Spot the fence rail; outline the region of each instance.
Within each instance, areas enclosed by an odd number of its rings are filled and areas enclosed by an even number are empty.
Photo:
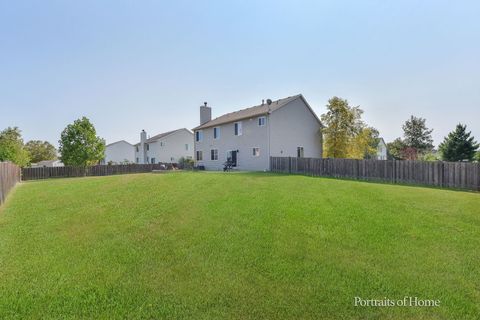
[[[0,162],[0,205],[4,202],[9,192],[21,179],[21,171],[19,167],[12,163],[8,162]]]
[[[436,162],[414,161],[386,160],[373,160],[304,158],[282,157],[270,157],[270,167],[272,172],[277,172],[303,174],[317,176],[334,177],[367,180],[374,180],[395,183],[421,184],[441,187],[465,189],[471,190],[480,191],[480,163],[452,162]]]
[[[69,166],[61,167],[50,167],[28,168],[22,168],[22,180],[33,180],[53,178],[75,177],[92,176],[101,176],[136,173],[141,173],[150,172],[154,170],[162,170],[171,169],[175,164],[166,164],[158,163],[156,164],[139,164],[117,165],[100,165],[84,167]]]

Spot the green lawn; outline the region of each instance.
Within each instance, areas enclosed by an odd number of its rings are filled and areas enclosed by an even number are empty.
[[[480,312],[480,194],[436,189],[284,175],[235,173],[201,173],[144,174],[25,182],[16,188],[0,212],[0,318],[86,318],[157,319],[161,318],[230,319],[478,319]],[[355,296],[367,299],[402,299],[406,296],[441,300],[440,307],[354,307]]]

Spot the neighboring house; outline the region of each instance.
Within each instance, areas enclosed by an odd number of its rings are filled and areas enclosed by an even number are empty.
[[[185,128],[179,129],[159,134],[147,139],[147,134],[143,129],[141,133],[141,141],[135,145],[135,163],[176,163],[181,157],[193,159],[193,133],[189,130]]]
[[[211,120],[211,108],[206,105],[200,107],[200,125],[194,129],[195,141],[195,162],[197,166],[203,166],[208,170],[221,170],[228,159],[239,170],[259,171],[270,170],[270,156],[291,157],[309,157],[322,158],[322,137],[321,132],[322,124],[303,96],[300,94],[295,96],[289,97],[275,101],[268,100],[259,105],[223,115],[215,119]]]
[[[45,160],[31,165],[32,168],[49,167],[62,167],[65,165],[59,160]]]
[[[134,145],[122,140],[106,146],[105,157],[102,163],[106,164],[111,163],[123,163],[128,162],[140,164],[167,163],[176,163],[181,157],[193,159],[193,133],[185,128],[175,130],[163,133],[147,138],[147,133],[143,129],[140,134],[140,142]]]
[[[377,155],[376,159],[379,160],[387,160],[387,146],[383,138],[379,138],[379,140],[377,148]]]
[[[135,163],[135,146],[131,144],[124,140],[121,140],[116,142],[106,145],[105,154],[105,158],[103,162],[101,162],[105,164],[112,163],[118,164],[123,163]]]

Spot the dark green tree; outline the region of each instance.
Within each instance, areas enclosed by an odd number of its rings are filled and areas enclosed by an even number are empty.
[[[100,160],[104,158],[105,146],[105,141],[96,135],[96,130],[88,118],[84,117],[81,119],[75,120],[73,124],[69,124],[63,131],[61,135],[59,151],[61,156],[60,159],[65,165],[84,166],[97,164]]]
[[[387,143],[387,149],[389,157],[390,158],[392,158],[396,160],[401,160],[405,159],[404,154],[404,152],[407,147],[405,143],[401,138],[397,138],[392,142]]]
[[[17,126],[13,128],[9,127],[4,130],[0,132],[0,161],[10,161],[22,167],[29,165],[30,161],[29,153],[25,150],[22,137],[21,132]]]
[[[25,144],[25,148],[29,153],[32,162],[37,163],[44,160],[52,160],[56,159],[57,155],[56,149],[53,145],[46,141],[35,140],[31,140]]]
[[[471,136],[471,132],[467,132],[466,125],[458,124],[455,130],[449,133],[447,137],[445,137],[443,142],[439,146],[439,150],[442,156],[442,159],[446,161],[473,161],[475,157],[476,150],[479,148],[479,144],[475,140],[474,136]]]
[[[406,121],[402,127],[404,132],[404,143],[408,148],[412,148],[416,150],[417,154],[421,155],[427,153],[433,149],[433,140],[431,134],[433,131],[433,129],[428,129],[426,125],[426,119],[418,117],[412,115],[409,120]]]

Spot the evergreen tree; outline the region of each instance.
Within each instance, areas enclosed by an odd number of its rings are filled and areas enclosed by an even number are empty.
[[[446,161],[473,161],[475,157],[476,150],[479,148],[479,144],[475,140],[471,133],[466,131],[466,125],[458,124],[455,130],[449,133],[447,137],[445,137],[443,142],[440,144],[439,149],[442,155],[442,159]]]

